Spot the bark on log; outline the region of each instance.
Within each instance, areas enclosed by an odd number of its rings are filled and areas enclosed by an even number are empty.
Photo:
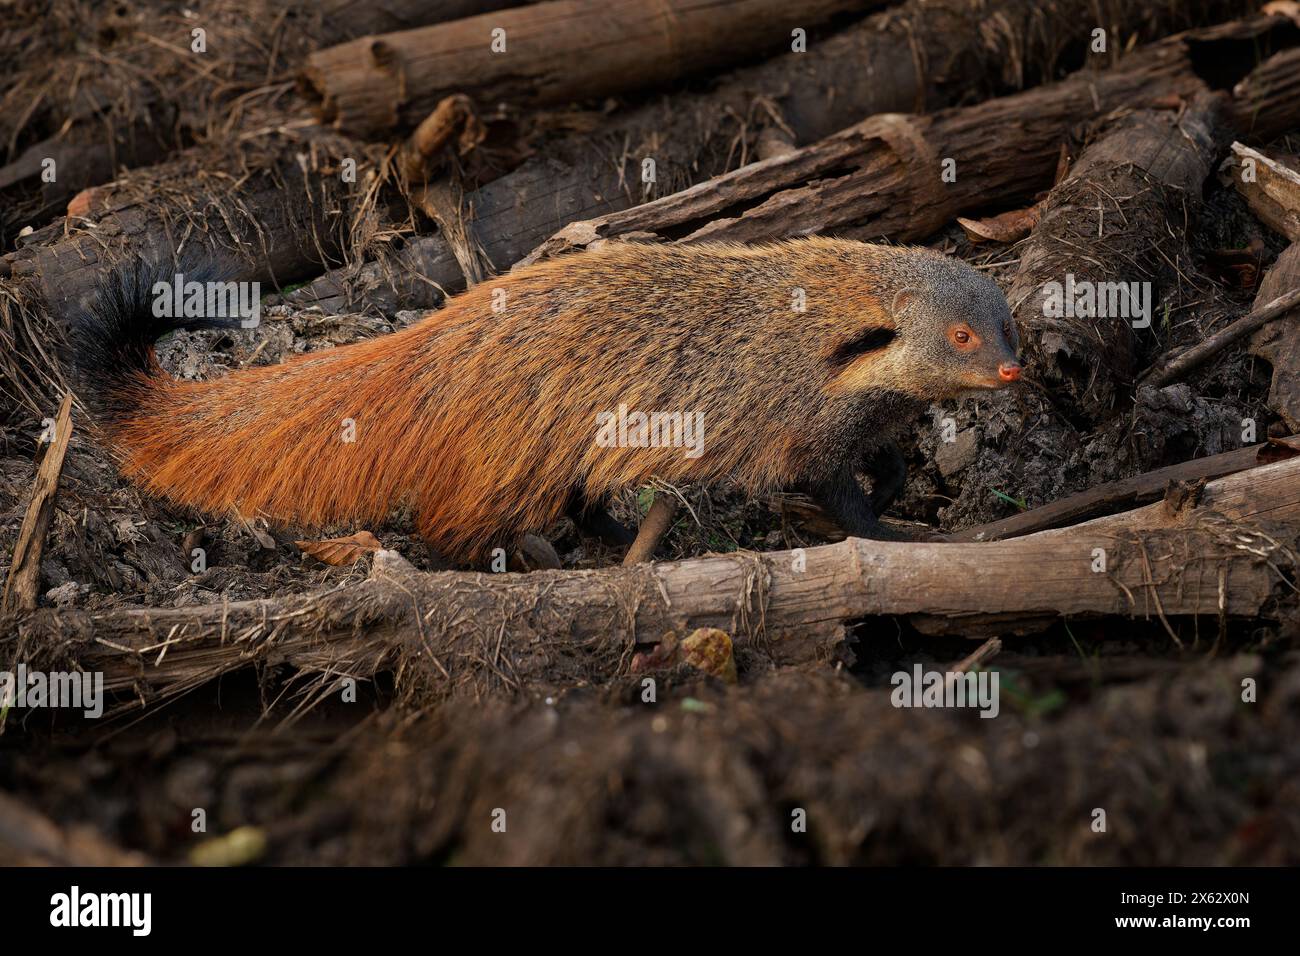
[[[667,0],[651,6],[634,0],[550,0],[521,8],[485,14],[435,26],[365,38],[312,53],[303,72],[304,91],[319,98],[318,113],[323,121],[360,136],[374,136],[397,126],[418,124],[444,97],[464,93],[486,107],[502,102],[528,108],[596,98],[627,90],[647,88],[790,44],[791,28],[815,26],[833,16],[878,5],[881,0],[812,0],[795,8],[780,0],[741,0],[723,5],[710,0]]]
[[[54,513],[54,502],[72,429],[71,422],[72,395],[68,394],[64,399],[49,435],[49,446],[38,469],[31,497],[14,548],[0,606],[0,618],[19,612],[33,609],[37,606],[40,581],[40,565],[45,539]]]
[[[167,263],[186,250],[193,261],[209,260],[224,280],[261,281],[265,293],[339,262],[355,235],[367,234],[369,217],[378,216],[369,187],[383,148],[368,149],[317,126],[310,129],[277,129],[231,148],[228,143],[194,148],[161,165],[134,172],[101,189],[104,207],[82,217],[54,223],[26,237],[22,246],[0,258],[0,342],[13,347],[0,350],[0,417],[17,413],[19,407],[36,414],[67,387],[59,363],[68,316],[80,305],[94,300],[111,272],[144,262]],[[356,161],[356,182],[344,182],[340,173],[343,159]]]
[[[525,262],[574,251],[598,241],[631,234],[678,241],[727,240],[751,242],[835,229],[858,238],[890,237],[905,240],[923,238],[959,214],[992,204],[1025,203],[1052,181],[1061,144],[1073,126],[1121,107],[1141,109],[1163,106],[1172,96],[1189,100],[1208,91],[1203,57],[1232,51],[1244,40],[1285,45],[1300,42],[1300,36],[1289,19],[1262,17],[1184,35],[1152,46],[1146,56],[1130,58],[1122,67],[1099,74],[1085,73],[1054,85],[967,108],[946,110],[929,116],[881,115],[792,153],[762,161],[678,193],[623,212],[571,224],[542,245]],[[1292,95],[1300,82],[1300,58],[1287,51],[1267,59],[1237,87],[1255,111],[1253,122],[1260,127],[1300,122],[1300,97]],[[943,158],[957,162],[955,182],[941,180]],[[1246,124],[1241,104],[1233,100],[1229,125]]]
[[[242,132],[286,121],[281,101],[287,90],[284,77],[299,67],[310,50],[373,33],[421,26],[519,3],[523,0],[331,0],[327,2],[249,3],[244,0],[206,2],[196,18],[167,13],[144,24],[133,11],[93,11],[80,30],[49,31],[32,44],[41,59],[29,62],[16,34],[12,51],[0,37],[0,60],[13,67],[11,82],[0,81],[0,142],[8,146],[7,164],[0,168],[0,235],[9,235],[24,225],[40,226],[81,190],[110,181],[120,170],[154,163],[191,143],[215,139],[225,145]],[[197,26],[205,28],[212,44],[202,53],[193,52],[191,31]],[[41,181],[42,159],[56,160],[57,178],[52,182]],[[302,111],[305,104],[291,101],[290,109]],[[64,55],[49,55],[61,46]]]
[[[1160,498],[1171,483],[1216,479],[1300,454],[1300,435],[1292,435],[1216,455],[1202,457],[1116,481],[1106,483],[1037,508],[992,522],[964,529],[948,536],[947,540],[955,542],[973,542],[1003,540],[1066,525],[1149,503]]]
[[[1272,367],[1272,376],[1267,406],[1278,414],[1290,428],[1300,428],[1300,307],[1254,333],[1249,346],[1250,353],[1264,358]],[[1300,240],[1283,251],[1263,279],[1254,301],[1254,309],[1258,309],[1288,291],[1300,289]]]
[[[365,153],[356,144],[321,130],[271,133],[256,144],[253,159],[227,145],[195,148],[166,163],[125,177],[104,190],[102,212],[74,221],[60,221],[28,235],[21,247],[0,259],[0,268],[14,283],[26,283],[57,320],[74,305],[92,300],[109,270],[122,263],[168,261],[184,247],[206,244],[215,263],[233,259],[243,263],[240,273],[229,278],[291,283],[337,254],[347,241],[354,200],[367,175]],[[359,185],[342,183],[338,168],[343,157],[357,160]]]
[[[467,195],[465,203],[468,244],[482,251],[486,266],[498,272],[509,267],[570,222],[610,214],[725,173],[763,155],[759,140],[772,131],[801,147],[878,113],[933,110],[1002,95],[1055,78],[1063,67],[1110,62],[1125,44],[1113,41],[1109,55],[1090,54],[1091,29],[1104,25],[1110,37],[1152,41],[1171,32],[1248,14],[1257,4],[1232,0],[1198,3],[1137,4],[1068,0],[1044,6],[1036,0],[911,0],[897,8],[874,14],[828,38],[810,44],[806,53],[788,53],[735,72],[707,91],[676,93],[603,122],[597,132],[576,134],[544,147],[521,167]],[[401,308],[424,309],[440,306],[444,292],[464,288],[465,279],[446,237],[433,235],[414,238],[393,260],[328,274],[294,293],[289,301],[334,312],[357,311],[358,304],[390,315]],[[642,185],[640,163],[646,156],[656,160],[656,183]],[[1147,56],[1142,47],[1125,57]]]
[[[242,666],[288,664],[329,682],[389,670],[422,699],[505,690],[536,692],[629,674],[635,647],[710,626],[730,633],[741,670],[840,656],[844,621],[901,614],[925,631],[977,636],[1039,629],[1064,616],[1107,615],[1161,621],[1172,634],[1180,617],[1259,618],[1288,613],[1300,542],[1300,459],[1235,474],[1205,487],[1196,506],[1172,512],[1162,503],[1072,527],[989,544],[892,543],[854,539],[801,552],[730,555],[585,572],[541,572],[529,575],[418,572],[393,552],[381,552],[369,580],[323,593],[194,608],[71,612],[39,610],[20,623],[19,646],[38,662],[62,661],[103,673],[108,690],[136,695],[141,705],[172,696]],[[1097,572],[1098,549],[1105,553],[1105,569]]]
[[[320,10],[340,39],[371,34],[386,33],[446,22],[522,5],[528,0],[323,0],[319,4]]]
[[[1293,242],[1300,241],[1300,172],[1275,158],[1238,143],[1232,143],[1232,162],[1226,165],[1223,177],[1245,198],[1253,213],[1268,227]],[[1295,157],[1291,157],[1292,164],[1298,163]]]
[[[1222,94],[1205,93],[1180,112],[1147,110],[1125,114],[1084,151],[1066,179],[1050,191],[1038,224],[1020,248],[1020,266],[1007,295],[1022,338],[1022,348],[1035,381],[1049,389],[1056,404],[1094,424],[1108,417],[1118,399],[1130,391],[1138,357],[1161,329],[1155,313],[1161,296],[1168,300],[1191,256],[1184,239],[1199,215],[1201,188],[1226,142]],[[1144,302],[1128,293],[1144,284],[1151,296]],[[1141,319],[1132,313],[1142,305],[1149,311]],[[1092,304],[1076,299],[1086,289]]]

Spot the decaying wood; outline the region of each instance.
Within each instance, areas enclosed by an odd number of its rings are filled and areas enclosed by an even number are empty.
[[[636,537],[622,561],[625,566],[642,563],[652,559],[657,545],[671,525],[677,509],[677,498],[670,493],[658,492],[638,530]]]
[[[1245,146],[1237,141],[1231,145],[1232,159],[1224,167],[1224,177],[1245,198],[1253,213],[1268,227],[1292,241],[1300,241],[1300,172],[1275,158]]]
[[[53,425],[49,445],[38,469],[31,497],[16,541],[0,606],[0,617],[37,607],[40,584],[40,565],[45,539],[54,511],[54,502],[72,429],[71,422],[72,395],[68,394],[64,399]]]
[[[526,0],[320,0],[318,5],[327,22],[341,34],[353,36],[376,33],[386,33],[455,20],[521,5]]]
[[[1294,311],[1282,319],[1269,323],[1254,333],[1249,346],[1250,353],[1264,358],[1273,367],[1267,406],[1279,415],[1290,428],[1300,428],[1300,311]],[[1274,300],[1287,290],[1300,289],[1300,240],[1284,250],[1262,280],[1254,302],[1255,308]]]
[[[1037,508],[995,521],[971,527],[949,535],[946,539],[954,542],[1002,540],[1067,525],[1151,502],[1161,497],[1170,483],[1219,478],[1300,454],[1300,435],[1292,435],[1220,454],[1194,459],[1124,479],[1106,483]]]
[[[1252,211],[1266,226],[1293,241],[1264,276],[1254,302],[1254,309],[1259,310],[1288,291],[1300,288],[1300,174],[1295,157],[1271,156],[1234,142],[1231,161],[1224,167],[1224,177],[1246,200]],[[1249,352],[1263,358],[1273,367],[1268,405],[1292,428],[1300,426],[1300,339],[1296,327],[1300,314],[1292,314],[1280,320],[1270,322],[1252,333]]]
[[[404,144],[398,156],[399,168],[404,179],[410,186],[421,185],[437,172],[440,153],[455,140],[457,151],[463,153],[474,147],[485,135],[484,128],[475,115],[469,98],[458,94],[444,99],[416,128]]]
[[[318,96],[321,120],[358,135],[373,135],[393,127],[418,123],[445,97],[462,92],[488,108],[502,102],[531,107],[591,99],[636,88],[646,88],[790,44],[791,29],[812,27],[837,14],[873,6],[880,0],[813,0],[794,6],[780,0],[745,0],[721,5],[713,0],[667,0],[649,5],[633,0],[551,0],[522,7],[489,13],[424,28],[364,38],[312,53],[303,72],[305,90]]]
[[[1064,616],[1111,615],[1162,622],[1171,632],[1188,616],[1270,618],[1290,606],[1300,541],[1300,460],[1289,460],[1230,476],[1205,486],[1196,503],[1171,514],[1161,503],[1071,527],[1000,542],[976,544],[895,543],[854,539],[808,550],[738,554],[579,572],[540,572],[533,574],[420,573],[393,552],[379,552],[369,579],[322,593],[181,609],[133,609],[102,612],[39,610],[20,621],[19,638],[37,659],[72,660],[87,670],[104,672],[105,688],[148,704],[250,664],[288,664],[329,681],[395,669],[400,680],[434,697],[496,689],[543,691],[573,680],[605,680],[628,672],[635,647],[710,626],[730,633],[741,667],[823,660],[843,653],[844,621],[885,615],[905,616],[924,631],[980,636],[1039,629]]]
[[[834,229],[856,238],[890,237],[905,240],[924,238],[959,214],[990,205],[1026,202],[1051,182],[1062,141],[1079,122],[1104,116],[1116,108],[1143,109],[1165,107],[1172,97],[1190,100],[1209,91],[1196,69],[1206,51],[1248,39],[1289,44],[1297,42],[1290,20],[1261,17],[1168,39],[1106,73],[1081,73],[1057,84],[970,107],[946,110],[927,116],[882,114],[802,149],[759,162],[653,202],[618,213],[568,225],[526,258],[527,262],[588,247],[598,241],[630,235],[680,241],[725,240],[752,242]],[[1285,51],[1265,60],[1233,89],[1258,112],[1246,119],[1241,102],[1229,103],[1227,125],[1234,130],[1251,123],[1269,127],[1300,122],[1300,98],[1292,94],[1300,82],[1300,57]],[[953,182],[943,180],[944,160],[952,161]]]
[[[828,37],[810,42],[806,53],[789,52],[725,76],[706,90],[671,92],[642,106],[599,117],[598,125],[544,145],[522,166],[468,194],[464,204],[467,236],[495,271],[505,270],[570,222],[611,214],[776,154],[763,145],[779,139],[783,151],[808,144],[878,113],[934,110],[1014,92],[1056,77],[1061,63],[1111,64],[1134,38],[1145,43],[1174,32],[1247,15],[1255,5],[1238,0],[1144,4],[1067,0],[1044,5],[1037,0],[913,0],[874,14]],[[363,307],[391,315],[399,309],[428,309],[441,304],[443,291],[464,288],[457,258],[442,235],[413,238],[392,261],[332,272],[292,294],[290,302],[338,313]],[[1099,26],[1125,43],[1113,43],[1106,54],[1091,53],[1092,30]],[[655,159],[655,182],[643,182],[641,162]]]
[[[105,187],[105,208],[90,218],[52,223],[29,236],[22,247],[0,258],[0,272],[25,285],[58,321],[75,305],[95,298],[111,269],[144,261],[165,264],[187,249],[206,245],[211,260],[232,262],[235,273],[222,278],[285,283],[315,272],[346,244],[353,200],[364,188],[367,155],[354,144],[322,129],[268,133],[260,145],[279,158],[250,170],[242,156],[227,145],[197,148]],[[356,160],[358,183],[344,183],[338,171],[343,158]]]
[[[1190,260],[1185,238],[1199,214],[1201,189],[1224,143],[1222,111],[1225,95],[1205,93],[1181,110],[1144,110],[1125,113],[1082,153],[1065,180],[1051,190],[1035,228],[1020,249],[1020,265],[1007,295],[1022,337],[1022,350],[1036,382],[1051,389],[1056,403],[1095,422],[1108,418],[1119,396],[1129,394],[1140,336],[1157,332],[1156,296],[1179,283],[1178,270]],[[1143,282],[1152,290],[1146,332],[1135,330],[1137,301],[1130,301],[1126,291]],[[1097,291],[1092,306],[1075,309],[1077,289],[1121,290],[1113,296]]]
[[[204,4],[198,17],[169,11],[144,23],[128,9],[87,11],[83,38],[54,60],[5,65],[18,78],[7,91],[0,84],[0,143],[22,146],[20,154],[0,170],[0,229],[15,224],[40,224],[81,190],[111,181],[121,171],[158,162],[195,141],[215,140],[227,148],[240,133],[285,122],[284,102],[292,112],[306,112],[305,104],[292,101],[284,75],[300,66],[309,50],[373,33],[416,27],[519,3],[523,0],[347,0],[251,4],[237,0],[216,0]],[[203,54],[190,51],[191,30],[201,22],[213,43]],[[57,175],[52,182],[42,178],[46,158],[56,161]],[[8,223],[9,203],[23,218]]]

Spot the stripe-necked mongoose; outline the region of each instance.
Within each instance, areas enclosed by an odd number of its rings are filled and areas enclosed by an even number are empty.
[[[119,280],[77,321],[76,356],[82,389],[126,475],[151,492],[206,512],[230,511],[298,525],[381,521],[397,504],[412,507],[421,534],[446,558],[472,559],[529,531],[543,531],[569,508],[597,508],[613,491],[657,478],[669,482],[734,483],[754,493],[792,486],[808,489],[849,534],[871,535],[877,517],[853,470],[930,402],[1011,383],[1019,377],[1013,319],[995,282],[961,262],[924,249],[809,238],[761,246],[618,244],[536,265],[485,281],[412,326],[390,335],[296,357],[279,365],[246,368],[212,381],[177,381],[159,369],[151,343],[169,329],[215,323],[155,317],[144,280]],[[702,441],[685,448],[643,431],[637,413],[658,418],[661,438],[673,423],[702,423]]]

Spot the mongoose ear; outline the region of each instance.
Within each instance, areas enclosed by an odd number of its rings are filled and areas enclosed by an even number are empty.
[[[890,304],[890,317],[897,321],[915,302],[918,297],[918,290],[905,287],[895,293]]]

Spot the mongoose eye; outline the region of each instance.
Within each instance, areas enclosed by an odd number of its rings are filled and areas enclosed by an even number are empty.
[[[951,343],[958,349],[962,351],[973,351],[979,348],[982,340],[972,331],[968,325],[962,324],[953,326],[948,329],[948,337]]]

